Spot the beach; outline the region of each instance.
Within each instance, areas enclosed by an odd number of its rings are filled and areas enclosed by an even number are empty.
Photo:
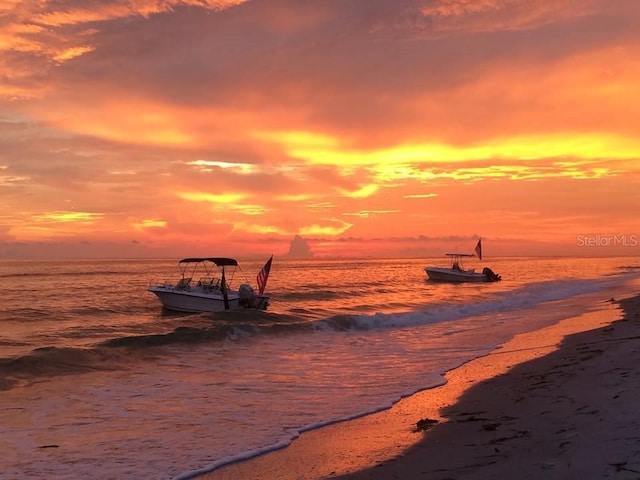
[[[472,361],[446,375],[447,383],[441,387],[423,391],[402,400],[388,410],[303,434],[287,448],[243,462],[232,464],[198,478],[219,479],[309,479],[330,478],[344,480],[525,478],[537,479],[640,478],[640,414],[637,409],[640,385],[640,296],[621,299],[603,299],[601,309],[570,318],[550,327],[519,335],[489,355]]]

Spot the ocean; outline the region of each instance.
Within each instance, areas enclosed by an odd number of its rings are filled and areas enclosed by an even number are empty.
[[[163,311],[156,297],[145,290],[152,282],[178,279],[177,259],[132,260],[0,261],[0,479],[188,479],[226,464],[286,446],[304,431],[388,408],[404,396],[443,384],[445,372],[486,354],[520,333],[532,331],[593,310],[610,308],[610,298],[637,294],[640,284],[639,258],[497,258],[467,262],[469,267],[489,266],[503,277],[502,282],[482,284],[438,284],[426,280],[425,265],[446,265],[446,259],[287,259],[275,257],[266,289],[272,300],[267,312],[245,311],[211,314],[179,314]],[[265,259],[239,259],[242,268],[232,282],[252,284]]]

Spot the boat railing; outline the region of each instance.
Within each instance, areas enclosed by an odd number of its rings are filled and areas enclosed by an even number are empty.
[[[149,287],[162,287],[166,288],[175,286],[175,281],[171,280],[163,279],[164,280],[154,279],[150,279],[149,282]]]
[[[220,285],[220,278],[212,277],[203,277],[198,281],[197,286],[202,287],[207,291],[211,290],[215,290],[219,289]]]

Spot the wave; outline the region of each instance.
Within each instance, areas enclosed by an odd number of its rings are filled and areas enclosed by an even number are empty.
[[[4,274],[0,274],[0,278],[29,278],[29,277],[41,279],[41,278],[62,277],[87,277],[100,276],[131,275],[131,271],[116,270],[110,271],[107,270],[103,271],[77,271],[55,272],[17,272]]]
[[[287,302],[305,300],[337,300],[360,295],[353,287],[350,291],[338,290],[332,290],[324,288],[322,289],[314,289],[312,290],[304,288],[300,288],[298,292],[286,292],[277,294],[278,301],[283,302]]]
[[[620,276],[597,279],[547,281],[527,284],[515,290],[496,293],[492,300],[469,303],[459,303],[437,304],[418,310],[392,314],[378,313],[371,315],[338,315],[314,322],[316,329],[343,330],[369,330],[373,329],[416,326],[455,320],[463,318],[530,308],[542,303],[556,301],[605,289],[620,281]]]
[[[36,349],[29,354],[20,357],[0,359],[0,390],[11,388],[17,383],[26,382],[39,377],[82,373],[97,370],[110,370],[126,368],[137,359],[134,353],[171,345],[189,345],[227,341],[246,341],[262,335],[288,335],[308,332],[361,330],[401,328],[455,320],[463,318],[530,308],[542,303],[559,300],[604,289],[618,283],[621,277],[608,277],[600,279],[548,281],[525,285],[515,290],[496,293],[491,300],[469,303],[436,304],[426,308],[400,313],[364,315],[352,314],[339,314],[312,321],[294,315],[252,310],[241,310],[198,315],[206,322],[205,326],[180,326],[167,333],[136,335],[114,338],[102,342],[91,348],[66,348],[48,347]],[[149,356],[140,354],[140,360],[144,361]]]
[[[617,269],[624,272],[635,272],[640,270],[640,265],[621,265],[623,266],[618,266]]]
[[[128,368],[136,359],[136,352],[147,351],[151,348],[173,345],[189,345],[230,340],[238,340],[263,334],[282,334],[310,329],[309,323],[294,316],[272,314],[267,312],[246,310],[211,314],[214,321],[207,327],[193,327],[181,326],[167,333],[125,336],[106,340],[91,348],[76,348],[44,347],[33,350],[31,353],[17,357],[0,358],[0,390],[10,389],[18,384],[28,382],[37,378],[84,373],[94,371],[107,371]],[[147,355],[140,355],[140,360],[148,359]],[[201,314],[206,318],[210,314]]]
[[[21,307],[17,308],[9,308],[2,312],[2,321],[23,323],[30,322],[38,322],[44,319],[48,319],[54,316],[57,321],[66,320],[70,320],[80,317],[90,319],[95,319],[101,317],[107,317],[113,315],[124,315],[128,316],[137,315],[143,315],[149,312],[149,307],[146,305],[137,305],[117,304],[117,305],[70,307],[66,305],[58,306],[54,311],[50,308]]]
[[[54,347],[45,347],[36,349],[27,355],[11,358],[0,359],[0,390],[6,390],[20,383],[30,381],[36,378],[63,375],[83,373],[94,371],[103,371],[116,369],[118,364],[126,362],[126,356],[115,352],[107,352],[101,349],[62,348]]]

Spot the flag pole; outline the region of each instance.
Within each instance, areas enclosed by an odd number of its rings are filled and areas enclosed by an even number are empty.
[[[228,298],[227,289],[224,265],[222,268],[221,289],[223,297],[224,304],[224,308],[225,310],[229,310],[229,302]]]

